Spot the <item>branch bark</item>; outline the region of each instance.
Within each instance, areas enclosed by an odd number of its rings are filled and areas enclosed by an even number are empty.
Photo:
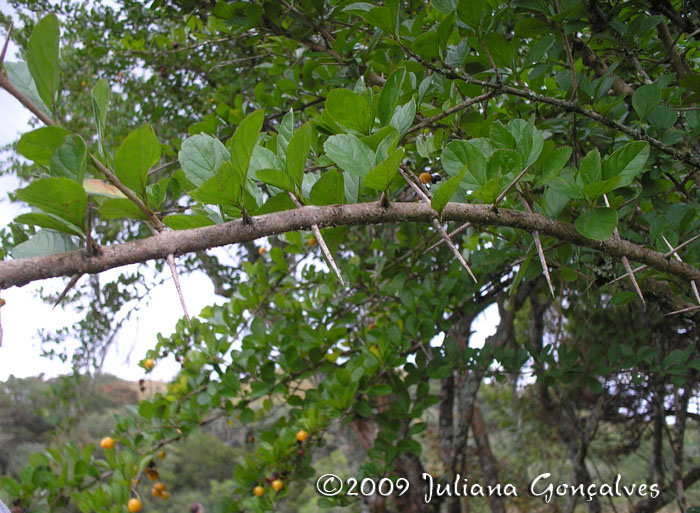
[[[432,223],[438,214],[427,204],[415,203],[393,203],[387,208],[378,203],[362,203],[346,205],[311,206],[254,217],[248,225],[238,220],[219,225],[172,232],[163,232],[148,238],[102,248],[102,254],[89,259],[85,249],[53,255],[0,262],[0,289],[24,285],[36,280],[82,273],[96,273],[122,266],[166,257],[170,254],[179,254],[248,241],[291,231],[309,230],[314,223],[321,227],[332,226],[412,222]],[[441,213],[442,221],[470,222],[475,225],[490,226],[505,226],[546,235],[581,246],[591,248],[617,258],[625,256],[631,260],[646,264],[662,272],[687,280],[700,280],[700,270],[685,263],[670,259],[663,254],[625,240],[612,238],[606,241],[597,241],[584,237],[570,224],[554,220],[538,214],[502,208],[495,211],[488,205],[449,203]]]

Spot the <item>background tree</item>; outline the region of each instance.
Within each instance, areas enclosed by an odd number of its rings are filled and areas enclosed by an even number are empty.
[[[183,368],[173,384],[116,421],[116,447],[98,455],[65,444],[33,458],[19,476],[3,478],[4,491],[30,512],[73,505],[83,511],[125,511],[128,499],[144,496],[160,450],[224,419],[246,434],[246,455],[234,467],[215,511],[262,511],[292,507],[318,472],[314,455],[335,444],[342,447],[349,475],[411,483],[405,495],[315,498],[315,505],[373,511],[553,510],[653,512],[668,507],[690,511],[700,469],[690,422],[697,422],[699,259],[698,39],[699,10],[683,2],[551,2],[387,1],[382,5],[345,1],[154,2],[147,7],[125,1],[120,11],[103,5],[16,3],[23,25],[15,34],[27,64],[5,62],[0,83],[46,125],[22,136],[15,148],[20,156],[4,167],[28,183],[12,196],[35,209],[12,222],[4,233],[0,288],[62,275],[78,286],[65,299],[85,309],[75,367],[93,373],[132,299],[146,296],[153,281],[148,265],[177,274],[203,269],[227,302],[180,321],[171,337],[160,337],[143,366],[172,356]],[[656,483],[659,493],[621,497],[568,495],[547,503],[526,493],[529,481],[557,464],[559,483],[611,483],[623,469],[625,482]],[[484,485],[517,483],[518,497],[440,497],[424,502],[426,471],[445,484],[462,475]],[[481,348],[471,339],[475,319],[493,304],[499,309],[499,325]],[[96,273],[130,263],[141,263],[140,271],[105,285]],[[227,255],[204,251],[237,243]]]

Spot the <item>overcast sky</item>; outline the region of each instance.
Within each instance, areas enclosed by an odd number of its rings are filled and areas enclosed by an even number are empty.
[[[56,329],[68,325],[78,319],[77,314],[69,309],[64,310],[61,306],[53,309],[37,297],[36,290],[42,285],[46,290],[59,291],[65,286],[66,280],[57,278],[25,286],[2,291],[2,297],[7,302],[0,312],[4,335],[0,356],[0,382],[12,375],[19,377],[35,376],[41,373],[48,377],[70,372],[70,365],[40,357],[41,351],[39,344],[38,329]],[[103,370],[125,379],[136,380],[145,376],[138,364],[148,350],[155,346],[157,333],[170,334],[182,312],[171,278],[152,292],[149,306],[141,311],[139,315],[125,325],[107,356]],[[2,118],[0,125],[0,146],[16,141],[19,135],[31,129],[29,125],[30,114],[21,104],[4,90],[0,89],[0,111]],[[202,275],[181,276],[181,281],[190,314],[195,315],[206,305],[224,301],[214,295],[212,283]],[[0,181],[0,223],[4,226],[21,213],[29,210],[25,205],[9,203],[7,193],[18,188],[19,182],[13,176],[1,176]],[[491,308],[485,316],[480,316],[472,344],[481,345],[484,338],[495,330],[497,311]],[[180,366],[171,358],[158,363],[155,369],[149,376],[154,379],[168,380],[174,376]],[[6,57],[7,62],[16,60],[17,47],[11,44]],[[0,11],[7,14],[11,9],[5,0],[0,0]],[[0,33],[1,41],[5,40],[4,30]],[[102,278],[109,279],[109,273]]]

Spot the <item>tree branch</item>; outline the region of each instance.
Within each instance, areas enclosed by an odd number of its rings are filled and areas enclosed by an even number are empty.
[[[253,217],[248,225],[238,220],[219,225],[179,231],[163,232],[148,238],[102,248],[102,254],[88,259],[85,249],[60,254],[0,262],[0,289],[24,285],[36,280],[61,276],[71,276],[78,273],[96,273],[125,265],[166,257],[169,253],[179,254],[248,241],[291,231],[309,230],[314,223],[320,227],[410,222],[432,222],[438,216],[428,203],[393,203],[387,208],[377,202],[345,205],[311,206]],[[470,222],[475,225],[490,226],[506,226],[531,232],[535,231],[568,242],[600,251],[610,256],[619,258],[623,256],[685,280],[700,279],[700,270],[683,262],[670,259],[661,253],[621,239],[612,238],[606,241],[597,241],[584,237],[570,224],[554,220],[538,214],[502,208],[495,212],[489,205],[449,203],[441,213],[442,221]]]

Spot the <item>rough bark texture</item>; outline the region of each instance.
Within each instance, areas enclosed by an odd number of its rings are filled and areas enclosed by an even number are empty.
[[[673,485],[668,487],[663,488],[658,496],[652,499],[651,497],[640,501],[635,504],[634,508],[630,510],[630,513],[654,513],[662,508],[676,499],[676,494]],[[694,467],[684,475],[682,482],[683,488],[688,488],[700,480],[700,467]]]
[[[487,486],[495,486],[499,484],[499,480],[498,467],[491,450],[488,433],[479,404],[478,399],[474,404],[472,422],[472,430],[475,440],[480,463],[484,479]],[[503,498],[497,494],[491,494],[488,499],[492,513],[506,513],[504,496]]]
[[[102,248],[97,256],[88,257],[85,249],[49,256],[0,262],[0,289],[23,285],[41,279],[85,273],[95,273],[130,264],[165,258],[169,254],[179,254],[248,241],[285,232],[310,229],[312,225],[327,226],[356,225],[409,222],[432,222],[438,215],[429,205],[421,203],[394,203],[385,209],[379,202],[318,207],[312,206],[254,217],[249,224],[235,221],[213,226],[173,232],[163,232],[148,238]],[[606,241],[597,241],[583,237],[571,224],[560,222],[537,214],[501,208],[496,210],[487,205],[449,203],[440,215],[443,221],[467,221],[480,226],[507,226],[554,237],[558,239],[601,251],[612,257],[625,257],[687,280],[700,279],[700,269],[667,257],[663,254],[626,241],[612,238]]]

